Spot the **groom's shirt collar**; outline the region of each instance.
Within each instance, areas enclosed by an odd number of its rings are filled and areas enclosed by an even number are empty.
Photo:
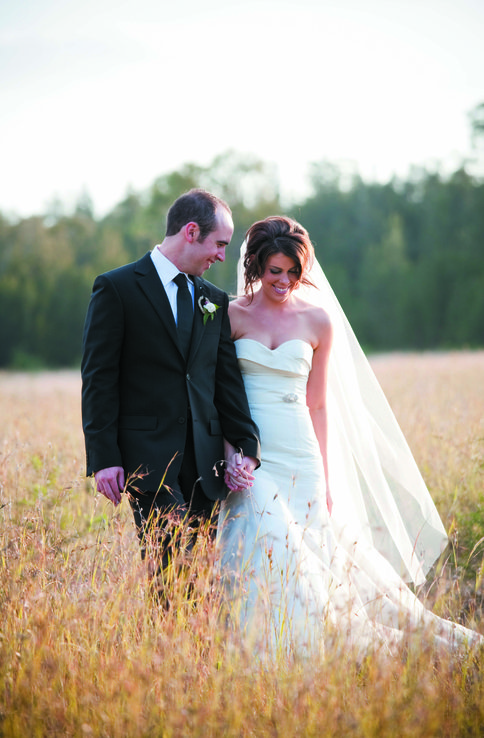
[[[177,286],[173,281],[180,271],[160,250],[156,244],[151,253],[151,257],[156,270],[168,297],[176,320],[176,302]],[[193,301],[194,297],[194,284],[192,278],[187,274],[188,287]]]

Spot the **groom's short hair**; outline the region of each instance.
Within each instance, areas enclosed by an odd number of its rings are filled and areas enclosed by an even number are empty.
[[[166,230],[166,236],[171,236],[177,234],[183,226],[190,222],[194,222],[198,224],[200,231],[199,241],[202,242],[217,227],[216,216],[216,211],[218,207],[222,207],[226,209],[230,215],[232,214],[230,208],[226,202],[206,190],[195,188],[181,195],[172,205],[167,213]]]

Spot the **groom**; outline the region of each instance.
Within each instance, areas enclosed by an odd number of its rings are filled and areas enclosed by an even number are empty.
[[[188,515],[200,523],[210,518],[216,501],[226,497],[222,463],[224,456],[224,438],[234,447],[242,450],[242,472],[248,479],[260,461],[258,430],[251,418],[230,332],[227,294],[200,277],[214,262],[223,260],[234,229],[229,205],[207,191],[195,189],[175,200],[168,213],[165,240],[136,262],[96,277],[85,323],[82,365],[82,408],[88,475],[94,474],[98,491],[118,506],[126,485],[144,555],[149,522],[158,521],[157,537],[162,549],[162,565],[166,565],[171,554],[166,518],[181,520]]]

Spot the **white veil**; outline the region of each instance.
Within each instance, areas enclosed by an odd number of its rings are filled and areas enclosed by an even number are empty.
[[[364,539],[387,559],[404,580],[422,584],[426,574],[445,547],[447,540],[445,529],[396,419],[337,299],[316,258],[308,276],[315,287],[299,286],[298,296],[310,303],[324,308],[331,318],[334,334],[329,365],[328,396],[328,454],[330,487],[334,504],[332,518],[335,531],[348,547],[352,541]],[[244,241],[237,269],[237,295],[244,294]]]

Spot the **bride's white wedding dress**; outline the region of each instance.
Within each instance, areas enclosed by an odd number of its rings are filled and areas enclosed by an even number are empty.
[[[417,559],[415,567],[403,555],[391,554],[407,545],[405,533],[397,530],[386,557],[378,551],[378,530],[352,526],[355,519],[342,486],[349,483],[344,454],[337,454],[338,428],[329,426],[329,436],[334,438],[329,450],[330,484],[334,502],[333,515],[329,516],[326,504],[323,462],[306,403],[306,385],[312,362],[313,348],[301,339],[289,340],[273,350],[253,339],[243,338],[235,342],[252,415],[259,427],[261,436],[262,465],[255,473],[254,487],[244,492],[231,492],[222,506],[219,521],[220,562],[241,628],[269,644],[321,649],[335,634],[360,650],[380,644],[390,646],[416,628],[431,628],[435,638],[447,645],[473,642],[480,637],[472,631],[438,617],[426,609],[401,578],[411,569],[419,573],[419,544],[414,541],[409,556]],[[423,541],[431,540],[439,526],[435,519]],[[422,516],[431,518],[435,511],[424,507]]]

